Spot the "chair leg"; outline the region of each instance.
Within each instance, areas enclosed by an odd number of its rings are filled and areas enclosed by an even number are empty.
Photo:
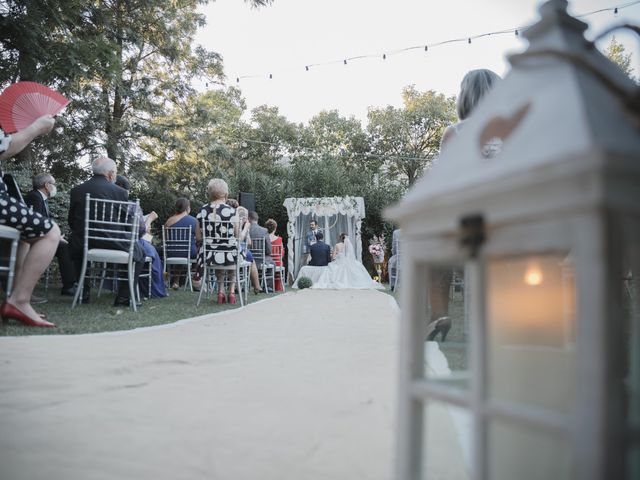
[[[18,244],[18,240],[12,240],[9,261],[9,270],[7,274],[7,278],[6,299],[11,295],[14,281],[15,273],[15,267],[17,256]]]
[[[71,307],[71,308],[75,308],[79,299],[83,293],[84,285],[84,281],[86,273],[87,262],[85,261],[84,260],[83,264],[79,278],[78,285]]]
[[[203,292],[207,287],[208,279],[207,271],[207,267],[205,264],[203,276],[201,280],[201,286],[197,301],[196,307],[199,307],[201,300]]]
[[[107,269],[107,263],[102,263],[102,270],[101,277],[98,290],[97,293],[97,298],[99,298],[100,297],[104,282],[106,277]]]
[[[136,297],[135,293],[136,293],[134,273],[134,267],[132,261],[128,266],[128,276],[130,296],[130,302],[133,308],[134,312],[137,312],[137,304]]]

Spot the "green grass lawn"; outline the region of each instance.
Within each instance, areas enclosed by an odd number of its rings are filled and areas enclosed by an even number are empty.
[[[439,334],[436,339],[441,350],[447,359],[449,367],[452,371],[463,371],[468,369],[468,346],[469,342],[468,335],[465,331],[464,318],[464,301],[462,293],[456,292],[450,301],[449,306],[449,314],[452,319],[452,325],[445,342],[441,342],[441,337]],[[400,306],[400,290],[392,293],[386,284],[386,293],[392,295]]]
[[[124,330],[172,323],[179,320],[241,307],[239,305],[216,305],[214,296],[208,299],[204,295],[200,306],[196,307],[198,292],[168,290],[167,298],[145,300],[136,314],[131,308],[113,307],[114,295],[110,293],[103,293],[100,298],[96,298],[96,289],[92,290],[91,303],[78,305],[75,309],[71,309],[72,298],[59,296],[60,286],[51,285],[47,294],[48,302],[41,305],[35,305],[36,310],[47,314],[50,321],[56,324],[56,328],[45,328],[27,327],[13,320],[0,326],[0,336],[46,335],[57,334],[80,334]],[[275,296],[264,294],[256,295],[251,292],[248,299],[249,303]],[[39,286],[34,293],[40,296],[45,296],[43,289]]]

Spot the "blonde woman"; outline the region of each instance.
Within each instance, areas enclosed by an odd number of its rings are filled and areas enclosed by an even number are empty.
[[[236,210],[226,203],[228,196],[228,184],[222,179],[217,178],[210,180],[207,190],[210,202],[202,206],[196,218],[198,222],[196,229],[196,240],[201,245],[198,253],[197,272],[202,273],[205,265],[212,266],[225,266],[234,265],[237,261],[235,248],[228,245],[230,239],[238,239],[238,230]],[[218,288],[217,303],[222,304],[226,302],[236,304],[235,289],[235,271],[218,269],[216,273]],[[220,243],[215,250],[208,250],[204,259],[204,249],[202,244],[203,236],[201,229],[201,223],[203,218],[214,223],[215,237],[213,244]],[[224,291],[224,282],[226,272],[229,286],[228,296]],[[227,229],[227,226],[219,222],[234,222],[232,229]]]

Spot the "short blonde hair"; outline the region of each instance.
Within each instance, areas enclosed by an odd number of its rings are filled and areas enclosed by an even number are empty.
[[[210,180],[207,186],[207,191],[210,201],[213,201],[224,198],[228,195],[228,185],[223,179],[215,178]]]

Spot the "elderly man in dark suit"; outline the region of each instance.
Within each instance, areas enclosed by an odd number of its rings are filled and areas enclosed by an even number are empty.
[[[331,249],[328,245],[324,243],[323,239],[324,237],[322,232],[318,231],[315,235],[316,239],[316,243],[312,244],[310,248],[310,252],[311,258],[309,264],[311,266],[320,266],[318,267],[327,266],[331,261]]]
[[[32,179],[32,183],[33,189],[25,195],[24,199],[26,204],[31,207],[33,211],[42,215],[46,218],[52,218],[50,213],[49,204],[49,200],[55,196],[57,192],[56,182],[52,175],[45,173],[36,174]],[[69,253],[69,243],[62,237],[59,242],[56,252],[62,283],[61,295],[72,296],[75,294],[75,284],[77,275]]]
[[[85,225],[85,216],[86,196],[87,192],[94,198],[119,201],[128,201],[128,191],[114,184],[117,174],[117,167],[115,162],[107,157],[100,157],[92,162],[93,177],[85,182],[73,188],[70,193],[69,225],[71,229],[70,248],[78,275],[81,271],[83,256],[83,249]],[[120,242],[104,241],[93,239],[89,241],[89,248],[102,248],[128,251],[130,245],[125,241]],[[130,296],[128,282],[120,280],[119,287],[114,306],[130,306]],[[144,260],[144,252],[137,242],[134,249],[135,282],[137,282]],[[89,301],[89,286],[87,281],[83,290],[83,303]],[[105,233],[105,238],[110,235]]]

